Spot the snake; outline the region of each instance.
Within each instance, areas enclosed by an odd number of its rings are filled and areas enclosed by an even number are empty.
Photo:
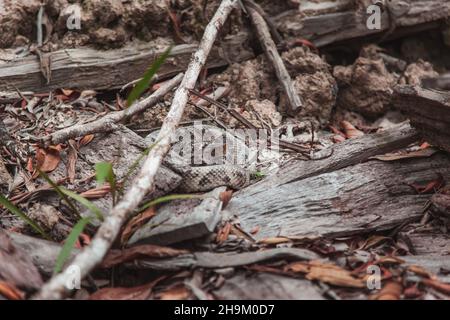
[[[175,131],[172,140],[171,148],[163,161],[164,165],[175,172],[182,178],[177,190],[188,193],[205,192],[223,186],[238,190],[249,185],[251,173],[256,164],[256,159],[255,155],[257,151],[250,148],[246,145],[245,140],[238,137],[225,130],[209,125],[203,125],[195,126],[180,127]],[[199,154],[205,155],[205,151],[220,151],[221,147],[225,151],[223,155],[216,155],[212,152],[214,159],[216,163],[209,163],[202,158],[201,161],[195,161]],[[159,131],[154,131],[148,135],[145,139],[147,145],[155,144]],[[230,160],[225,157],[233,153],[234,158]],[[202,137],[196,140],[195,137]],[[234,161],[237,159],[241,161]]]

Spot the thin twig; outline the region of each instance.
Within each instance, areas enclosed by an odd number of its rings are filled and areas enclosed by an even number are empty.
[[[81,277],[85,277],[101,262],[119,233],[122,226],[128,217],[133,213],[145,196],[155,188],[155,177],[164,157],[169,150],[174,137],[174,133],[182,117],[184,109],[189,99],[189,89],[194,88],[201,70],[204,65],[219,32],[232,10],[237,5],[237,0],[223,0],[213,17],[208,24],[198,48],[193,56],[182,81],[175,93],[170,110],[156,139],[157,143],[150,151],[141,169],[129,189],[122,198],[106,217],[89,246],[76,256],[71,265],[78,269]],[[64,297],[68,292],[66,285],[73,277],[72,268],[68,268],[61,273],[51,278],[49,282],[45,284],[34,298],[41,299],[59,299]]]
[[[195,95],[213,104],[229,114],[248,128],[253,129],[263,129],[257,127],[252,123],[240,114],[235,110],[231,109],[219,102],[209,97],[204,95],[196,90],[192,89],[191,88],[190,92]],[[283,140],[279,140],[279,146],[283,148],[292,150],[302,154],[309,158],[308,151],[309,153],[309,148],[293,143]]]
[[[277,77],[280,82],[287,97],[289,104],[291,113],[297,113],[302,106],[302,101],[285,66],[277,50],[276,45],[271,36],[269,28],[262,15],[255,9],[253,5],[248,5],[251,3],[246,1],[247,5],[247,10],[249,14],[259,40],[265,52],[267,57],[274,67]]]

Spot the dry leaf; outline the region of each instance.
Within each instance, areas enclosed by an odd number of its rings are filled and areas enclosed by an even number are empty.
[[[45,149],[39,148],[36,153],[36,168],[44,172],[51,172],[55,170],[61,160],[60,153],[62,149],[60,145],[55,146],[51,146]],[[35,177],[36,175],[32,175]]]
[[[79,144],[79,148],[80,147],[84,146],[91,142],[94,138],[95,137],[94,134],[91,134],[87,135],[81,138],[78,144]]]
[[[104,183],[101,187],[91,189],[84,192],[80,194],[83,197],[89,199],[95,199],[102,198],[108,194],[109,194],[111,189],[109,184],[108,183]]]
[[[376,294],[371,297],[372,300],[399,300],[401,296],[403,289],[402,285],[397,282],[391,281],[387,283],[386,283],[380,291],[380,292]]]
[[[222,203],[222,207],[225,208],[231,199],[233,194],[233,191],[231,190],[227,191],[224,191],[220,193],[219,198]]]
[[[0,281],[0,296],[4,296],[6,299],[13,300],[23,300],[25,296],[25,294],[13,285],[3,281]]]
[[[418,298],[424,294],[418,289],[416,285],[414,285],[404,290],[403,295],[404,293],[405,298],[410,299]]]
[[[287,271],[291,271],[295,272],[306,273],[306,278],[309,280],[317,280],[329,284],[337,286],[355,288],[361,288],[365,287],[365,283],[362,279],[356,278],[352,275],[350,271],[344,269],[336,265],[331,264],[327,263],[323,263],[319,261],[311,261],[305,263],[299,262],[288,265],[285,269]]]
[[[435,289],[445,294],[450,295],[450,284],[439,282],[441,281],[430,279],[423,279],[421,282],[426,285]]]
[[[191,291],[184,286],[184,285],[181,284],[171,288],[164,292],[158,294],[159,299],[164,300],[184,300],[188,299],[191,295]]]
[[[273,237],[271,238],[267,238],[260,240],[257,242],[258,244],[273,245],[284,243],[288,243],[291,242],[291,239],[284,237]]]
[[[445,185],[445,182],[443,177],[440,173],[438,178],[430,182],[425,185],[415,184],[411,184],[410,186],[414,188],[417,193],[421,194],[425,194],[434,193]]]
[[[231,230],[231,225],[228,221],[217,233],[216,239],[216,243],[220,244],[227,240]]]
[[[412,265],[408,266],[407,270],[416,274],[423,277],[428,278],[433,278],[433,275],[422,267],[417,265]]]
[[[260,226],[256,226],[254,227],[250,230],[250,234],[254,235],[258,233],[260,230],[261,229]]]
[[[63,94],[68,97],[75,91],[70,89],[64,89],[62,88],[60,89]]]
[[[408,152],[402,151],[393,153],[389,153],[382,155],[374,156],[369,159],[375,159],[388,162],[389,161],[395,161],[404,159],[415,158],[424,158],[429,157],[436,153],[439,150],[432,148],[427,148],[419,150],[410,152]]]
[[[128,222],[123,231],[121,237],[121,244],[125,244],[134,232],[140,227],[150,220],[156,213],[155,208],[151,207],[135,216]]]
[[[67,157],[67,174],[70,183],[74,183],[75,178],[76,164],[78,156],[78,153],[76,147],[75,141],[71,139],[68,144],[69,145],[69,149]]]
[[[344,130],[346,137],[350,139],[353,138],[360,137],[364,135],[364,132],[361,131],[357,129],[349,122],[345,120],[341,122],[341,124]]]
[[[121,287],[113,288],[104,288],[97,291],[90,296],[88,300],[147,300],[150,296],[152,292],[153,287],[158,283],[166,277],[163,276],[147,284],[140,286],[128,288]]]
[[[115,265],[140,258],[165,258],[174,257],[183,254],[189,253],[188,251],[179,249],[173,249],[173,248],[154,245],[140,245],[128,248],[122,250],[110,250],[101,265],[104,268],[109,268]]]

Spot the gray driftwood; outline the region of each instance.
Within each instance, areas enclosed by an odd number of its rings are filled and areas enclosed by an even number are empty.
[[[155,43],[141,45],[108,51],[102,51],[91,49],[70,49],[51,52],[51,80],[48,85],[41,73],[38,58],[33,55],[14,61],[0,65],[0,90],[9,91],[14,89],[13,85],[22,90],[37,91],[47,91],[58,88],[97,89],[117,88],[134,80],[144,73],[157,54],[163,52],[163,48],[155,49]],[[366,25],[367,15],[365,11],[370,0],[357,1],[345,0],[322,4],[311,1],[303,3],[310,10],[287,10],[272,19],[287,41],[300,38],[312,41],[318,48],[344,40],[373,35],[382,35],[391,30],[394,24],[399,30],[395,34],[402,34],[439,26],[440,21],[450,16],[450,3],[438,0],[411,0],[393,1],[392,9],[395,19],[390,20],[387,10],[382,15],[381,30],[369,30]],[[224,38],[220,45],[215,47],[208,60],[207,67],[224,66],[231,62],[237,62],[251,59],[254,55],[248,44],[251,34],[248,30],[236,35]],[[197,44],[178,45],[173,49],[172,56],[159,71],[158,79],[167,78],[185,70],[190,56],[196,50]]]
[[[305,38],[311,41],[318,47],[349,39],[379,34],[381,35],[398,29],[395,35],[400,35],[429,28],[436,27],[436,22],[447,18],[450,14],[450,3],[446,1],[434,0],[413,0],[391,1],[390,9],[393,19],[390,19],[388,10],[384,10],[381,17],[381,29],[369,30],[366,25],[367,16],[366,7],[373,2],[370,0],[346,0],[322,3],[315,1],[306,1],[302,5],[301,10],[292,10],[281,13],[274,20],[280,31],[292,37]]]
[[[198,238],[212,233],[217,225],[221,220],[222,201],[220,199],[220,193],[226,190],[226,187],[219,187],[209,193],[204,195],[202,200],[198,199],[180,200],[169,203],[158,209],[158,214],[146,224],[137,230],[130,239],[128,245],[146,243],[162,245],[167,245],[187,240]]]
[[[25,252],[26,256],[31,258],[32,263],[34,264],[41,273],[47,276],[52,275],[56,261],[62,247],[62,246],[56,243],[49,241],[28,236],[23,234],[12,232],[7,232],[14,246]],[[72,259],[79,250],[74,248],[71,252],[68,262]]]
[[[423,207],[431,195],[418,194],[410,184],[422,184],[437,179],[440,173],[447,181],[450,177],[450,161],[444,154],[438,154],[426,159],[410,159],[402,161],[384,162],[373,160],[364,163],[371,155],[384,153],[411,142],[415,139],[416,135],[414,131],[405,127],[401,130],[394,129],[385,133],[353,140],[336,146],[336,153],[329,158],[315,162],[311,161],[306,163],[296,162],[272,178],[268,178],[263,182],[241,190],[233,197],[226,209],[228,213],[238,215],[245,230],[249,230],[257,226],[261,228],[257,238],[277,236],[277,235],[306,237],[323,236],[335,237],[390,229],[402,223],[419,219],[423,214]]]
[[[238,253],[222,253],[200,252],[182,255],[173,258],[165,259],[153,259],[137,260],[132,264],[128,264],[129,267],[140,268],[145,268],[159,270],[176,270],[184,268],[201,267],[201,268],[218,269],[230,267],[239,267],[272,260],[288,260],[292,261],[320,259],[317,254],[309,250],[296,248],[277,248],[252,252]]]
[[[440,147],[449,152],[450,152],[450,93],[421,88],[422,87],[402,86],[397,86],[395,90],[393,102],[396,106],[410,118],[412,125],[418,129],[423,137],[427,139],[429,143]]]
[[[106,51],[84,48],[59,50],[51,53],[51,79],[48,85],[41,73],[38,58],[33,55],[14,61],[0,65],[0,90],[9,91],[14,90],[14,86],[21,90],[41,92],[61,88],[87,89],[92,90],[118,88],[139,78],[151,64],[166,48],[154,43],[135,45],[119,49]],[[216,46],[208,60],[207,67],[217,67],[226,65],[231,61],[240,61],[250,59],[254,55],[244,47],[248,36],[236,36],[229,40],[225,40],[221,46]],[[164,79],[185,71],[192,54],[197,48],[197,44],[182,44],[174,47],[170,56],[158,72],[157,79]]]
[[[260,300],[274,299],[299,300],[322,300],[324,299],[317,286],[307,280],[297,279],[273,274],[261,273],[247,273],[241,272],[231,278],[227,279],[222,287],[212,292],[218,299],[247,300],[257,299]]]

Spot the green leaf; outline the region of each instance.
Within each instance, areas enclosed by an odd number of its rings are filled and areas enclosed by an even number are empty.
[[[170,46],[160,57],[156,59],[145,73],[141,80],[137,83],[129,95],[127,101],[127,105],[128,107],[132,105],[136,99],[138,99],[141,95],[148,87],[153,77],[167,58],[171,52],[172,46]]]
[[[60,190],[66,195],[71,198],[75,200],[95,214],[98,219],[102,221],[104,219],[102,211],[93,203],[92,202],[76,193],[69,190],[63,187],[60,187]]]
[[[81,218],[73,228],[71,232],[68,236],[57,258],[54,269],[54,275],[60,272],[68,258],[69,258],[72,251],[78,238],[85,228],[87,224],[93,220],[93,216],[89,217]]]
[[[47,181],[47,182],[58,194],[66,203],[72,210],[72,211],[76,213],[76,215],[80,218],[79,212],[78,211],[76,207],[64,193],[63,193],[58,185],[44,172],[38,169],[39,174],[43,179]]]
[[[106,181],[108,181],[111,185],[111,181],[115,181],[115,177],[112,164],[108,162],[101,162],[95,164],[96,179],[98,184],[101,185]]]
[[[2,205],[11,212],[19,217],[32,227],[32,228],[46,239],[48,240],[52,240],[50,236],[35,222],[31,219],[23,212],[18,208],[15,205],[2,195],[0,193],[0,204]]]
[[[161,203],[168,202],[173,200],[196,199],[203,199],[204,197],[203,195],[183,194],[172,194],[174,195],[169,195],[161,197],[160,197],[145,204],[138,211],[142,211],[148,208],[156,205]]]
[[[95,164],[96,178],[98,184],[101,185],[106,181],[109,183],[113,202],[113,205],[115,205],[116,197],[116,177],[113,168],[112,164],[108,162],[101,162]]]

